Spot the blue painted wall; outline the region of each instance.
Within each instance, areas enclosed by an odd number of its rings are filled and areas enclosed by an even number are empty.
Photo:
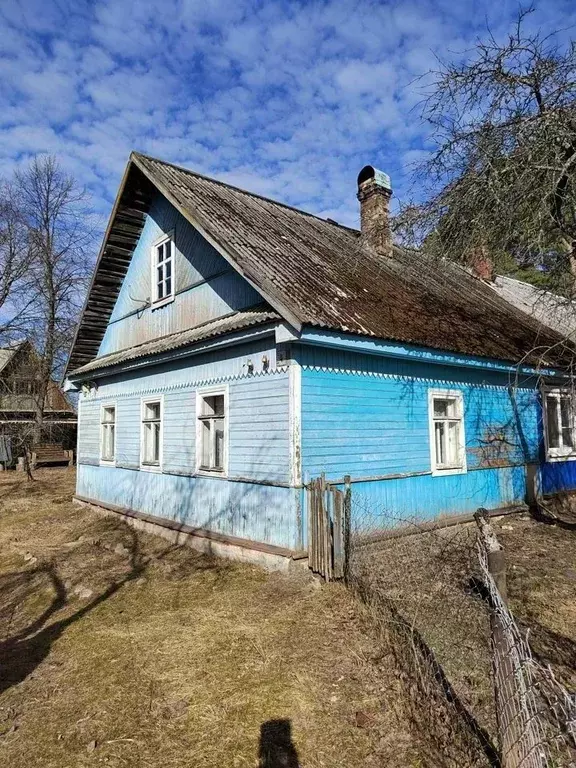
[[[99,349],[100,356],[194,326],[256,304],[262,300],[258,293],[244,280],[162,195],[157,194],[152,204],[105,334]],[[175,252],[175,298],[173,302],[155,309],[150,307],[151,283],[150,257],[152,245],[159,237],[170,232],[174,232]]]
[[[290,488],[289,385],[287,369],[276,368],[273,336],[240,346],[106,378],[100,381],[96,395],[81,396],[79,419],[79,447],[77,493],[82,496],[232,535],[295,549],[301,546],[299,511],[299,491]],[[222,384],[228,386],[229,478],[195,476],[196,458],[196,392],[197,388]],[[162,393],[164,404],[162,473],[140,471],[140,411],[141,397]],[[116,467],[99,466],[100,407],[104,403],[115,403],[117,408]],[[255,374],[247,373],[247,360],[254,364]],[[263,355],[271,362],[264,368]]]
[[[237,537],[294,549],[299,545],[296,508],[298,491],[290,488],[260,485],[247,482],[230,482],[220,479],[201,477],[191,477],[81,464],[78,468],[77,493],[88,498],[126,507],[159,517]]]
[[[429,518],[442,514],[473,512],[479,505],[494,508],[521,503],[525,497],[525,463],[540,461],[541,426],[539,396],[535,379],[512,379],[508,374],[407,361],[303,345],[298,353],[302,368],[302,462],[305,481],[324,472],[328,479],[338,479],[348,474],[355,478],[410,473],[427,473],[414,477],[353,483],[354,514],[367,518]],[[431,469],[428,411],[428,391],[432,388],[458,389],[463,392],[467,464],[468,470],[463,474],[432,476]]]

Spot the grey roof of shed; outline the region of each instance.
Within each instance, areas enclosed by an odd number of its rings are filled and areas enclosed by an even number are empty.
[[[538,320],[542,324],[556,331],[566,337],[576,338],[576,302],[533,285],[510,277],[502,276],[497,276],[491,286],[501,297],[522,311]]]
[[[274,311],[261,306],[252,309],[241,311],[218,319],[187,330],[175,333],[97,358],[72,373],[81,375],[121,364],[175,350],[195,344],[199,342],[247,328],[276,322],[282,318]]]
[[[361,246],[360,232],[147,156],[132,152],[116,202],[67,368],[82,366],[95,357],[140,232],[153,191],[158,189],[261,294],[282,317],[298,328],[307,325],[473,355],[536,364],[544,363],[563,364],[564,349],[546,350],[558,344],[559,336],[500,297],[492,288],[451,262],[433,261],[417,252],[395,248],[392,257],[385,257]]]

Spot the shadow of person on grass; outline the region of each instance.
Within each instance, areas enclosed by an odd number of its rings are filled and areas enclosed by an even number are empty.
[[[297,752],[292,740],[290,720],[284,719],[266,721],[261,726],[259,748],[259,768],[299,768],[300,764]]]

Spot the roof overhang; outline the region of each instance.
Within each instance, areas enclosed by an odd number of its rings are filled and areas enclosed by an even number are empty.
[[[264,325],[243,329],[239,331],[197,342],[184,347],[156,354],[148,355],[86,371],[79,370],[68,374],[67,381],[68,389],[73,389],[84,381],[88,381],[151,366],[195,356],[208,352],[246,343],[267,337],[274,337],[279,321],[274,321]]]

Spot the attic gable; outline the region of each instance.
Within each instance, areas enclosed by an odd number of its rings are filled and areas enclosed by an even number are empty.
[[[98,356],[107,355],[199,326],[261,304],[262,298],[174,207],[161,193],[157,192],[152,197],[144,225],[134,251],[98,352]],[[175,294],[163,306],[157,307],[154,302],[154,272],[151,268],[151,256],[158,242],[170,242],[171,282]]]

